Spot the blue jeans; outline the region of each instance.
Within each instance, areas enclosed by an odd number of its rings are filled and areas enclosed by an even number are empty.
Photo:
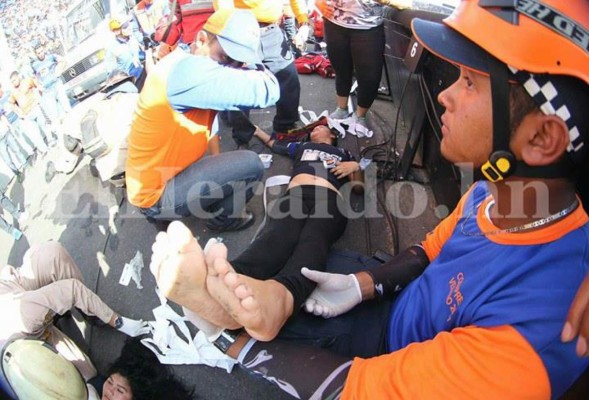
[[[26,162],[26,157],[22,154],[21,149],[18,143],[11,130],[8,130],[0,140],[0,157],[8,167],[12,170],[14,174],[18,174],[21,167],[23,167]]]
[[[0,192],[0,206],[12,215],[14,220],[17,220],[20,216],[21,212],[19,211],[18,206],[13,203],[3,192]],[[12,234],[12,233],[16,228],[11,224],[6,221],[0,211],[0,228],[8,233]]]
[[[275,75],[280,87],[280,98],[276,104],[276,114],[273,121],[273,132],[285,132],[294,127],[295,122],[299,119],[298,109],[300,96],[300,84],[294,62],[294,56],[290,50],[290,46],[285,34],[277,23],[261,28],[261,43],[258,52],[263,64]],[[228,122],[233,129],[233,138],[239,144],[248,143],[256,128],[249,119],[249,111],[229,111],[227,115]]]
[[[262,177],[264,170],[263,165],[256,153],[245,150],[239,150],[206,157],[196,161],[168,182],[158,202],[150,208],[142,208],[141,212],[147,216],[159,220],[175,220],[183,217],[194,216],[200,218],[209,218],[218,216],[227,217],[239,217],[245,208],[245,204],[249,201]]]

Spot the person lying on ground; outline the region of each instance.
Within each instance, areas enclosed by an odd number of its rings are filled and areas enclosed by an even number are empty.
[[[291,145],[291,156],[295,159],[287,192],[269,208],[268,221],[260,235],[232,262],[233,267],[268,295],[261,302],[262,308],[256,318],[245,317],[236,319],[225,311],[208,294],[202,284],[206,272],[199,256],[200,252],[196,241],[184,226],[170,226],[167,233],[161,232],[154,243],[151,269],[163,294],[170,299],[215,325],[234,328],[244,326],[253,337],[262,340],[273,339],[287,319],[298,312],[302,304],[315,287],[313,282],[301,276],[300,269],[304,266],[318,270],[325,270],[328,252],[332,245],[343,233],[346,226],[345,203],[339,189],[351,179],[354,184],[362,178],[359,165],[348,151],[335,145],[336,135],[326,126],[316,126],[310,134],[310,141]],[[179,250],[183,252],[194,253],[194,260],[175,264],[167,261],[166,254]]]
[[[77,265],[61,244],[51,241],[31,247],[25,254],[22,265],[19,269],[8,265],[3,268],[0,274],[0,307],[3,311],[0,316],[0,349],[10,340],[20,337],[27,337],[44,340],[55,347],[59,353],[72,362],[86,381],[95,376],[97,372],[89,357],[81,351],[74,342],[54,325],[54,317],[64,314],[75,307],[86,316],[94,317],[129,336],[136,336],[148,333],[150,329],[145,321],[126,318],[116,313],[93,292],[84,285],[82,275]]]
[[[99,391],[103,400],[144,400],[163,399],[186,400],[198,398],[194,395],[194,391],[187,388],[182,381],[177,378],[167,366],[160,364],[156,356],[137,339],[131,339],[126,341],[120,355],[108,369],[107,377]]]

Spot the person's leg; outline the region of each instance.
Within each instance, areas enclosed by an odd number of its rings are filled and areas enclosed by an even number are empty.
[[[26,163],[26,158],[23,154],[22,150],[17,141],[12,131],[7,132],[5,137],[7,146],[10,153],[15,162],[14,164],[19,171]]]
[[[358,82],[357,101],[358,104],[357,117],[364,117],[366,113],[376,98],[382,75],[385,40],[383,24],[379,26],[368,30],[355,30],[351,34],[351,49],[354,68]]]
[[[23,155],[27,158],[34,154],[35,147],[33,142],[27,137],[26,133],[23,129],[19,119],[12,124],[11,128],[15,137],[21,148],[23,152]]]
[[[295,122],[299,120],[298,109],[300,97],[300,84],[294,61],[294,57],[291,51],[284,31],[277,25],[272,25],[262,29],[261,38],[261,42],[262,62],[277,78],[280,88],[280,97],[276,105],[276,114],[273,121],[273,132],[285,132],[295,127]]]
[[[254,338],[265,341],[270,340],[276,336],[283,325],[298,309],[315,286],[300,274],[300,269],[305,266],[317,269],[324,269],[327,252],[332,243],[340,237],[346,225],[346,219],[337,209],[337,194],[333,191],[333,198],[326,188],[317,188],[313,186],[298,187],[305,193],[306,200],[312,203],[304,208],[313,211],[305,220],[305,224],[291,256],[276,278],[263,281],[236,272],[226,260],[220,260],[210,267],[206,283],[210,293],[246,330]],[[324,206],[317,207],[315,190],[325,198],[320,201]],[[334,213],[333,222],[324,214]]]
[[[45,144],[44,136],[38,124],[33,120],[27,119],[19,120],[19,127],[30,143],[32,143],[36,149],[38,151],[42,154],[46,153],[48,149],[46,142]]]
[[[65,248],[59,243],[54,241],[50,241],[41,244],[35,245],[28,250],[23,257],[23,263],[19,270],[19,282],[26,291],[36,290],[53,282],[69,279],[75,279],[83,281],[82,275],[78,267]]]
[[[86,381],[87,381],[97,375],[97,371],[90,359],[71,339],[53,325],[48,328],[49,336],[48,334],[47,342],[54,346],[58,353],[71,362],[78,370],[84,379]]]
[[[19,175],[19,170],[13,161],[9,149],[8,141],[8,137],[9,133],[7,132],[4,137],[0,138],[0,157],[6,165],[15,175]]]
[[[239,354],[238,359],[241,368],[255,377],[262,377],[279,386],[279,388],[295,398],[315,400],[326,399],[337,399],[341,393],[351,364],[350,359],[319,348],[278,340],[268,342],[249,342]]]
[[[30,112],[28,116],[29,119],[37,123],[41,133],[47,142],[51,141],[52,136],[50,122],[46,115],[46,111],[42,107],[41,103],[34,107]]]
[[[15,227],[11,224],[7,222],[1,214],[0,215],[0,229],[1,229],[10,234],[13,238],[17,240],[22,236],[22,232]]]
[[[232,136],[235,142],[239,145],[247,144],[252,137],[255,130],[255,126],[249,119],[249,111],[227,111],[225,114],[227,118],[227,124],[232,127]]]
[[[44,92],[41,101],[41,106],[46,115],[49,120],[50,124],[52,128],[59,124],[59,110],[57,101],[56,92],[53,87]]]
[[[268,279],[276,275],[292,255],[299,239],[300,232],[305,225],[307,212],[303,208],[303,200],[301,195],[290,189],[285,195],[278,199],[271,206],[268,212],[266,225],[260,234],[238,257],[231,261],[231,265],[238,273],[262,280]]]
[[[350,29],[345,28],[332,23],[324,18],[324,25],[325,39],[327,46],[326,51],[336,74],[335,81],[336,87],[337,105],[339,109],[347,110],[348,97],[352,86],[354,69],[350,44]]]
[[[201,218],[209,218],[214,217],[219,220],[234,218],[239,218],[244,214],[245,205],[253,195],[255,188],[263,175],[263,165],[256,153],[249,151],[233,151],[203,158],[192,164],[168,182],[159,202],[160,214],[155,216],[154,219],[171,220],[192,215]]]
[[[273,279],[285,286],[292,295],[294,300],[292,313],[296,314],[306,299],[316,287],[315,283],[301,275],[300,271],[303,266],[314,270],[325,271],[329,251],[332,245],[341,237],[347,224],[347,219],[339,208],[337,193],[329,189],[318,187],[303,187],[305,194],[305,201],[309,203],[310,214],[300,235],[291,257]]]
[[[1,206],[7,211],[17,220],[20,215],[20,213],[18,205],[14,204],[14,203],[9,197],[8,198],[4,192],[0,192],[0,206]]]
[[[54,84],[56,95],[56,97],[62,113],[62,118],[66,116],[72,109],[71,104],[67,96],[65,88],[62,82],[59,80]]]

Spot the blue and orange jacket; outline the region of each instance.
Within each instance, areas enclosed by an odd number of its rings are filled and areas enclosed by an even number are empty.
[[[557,223],[533,231],[487,235],[481,233],[497,230],[486,213],[492,199],[484,182],[479,182],[465,195],[453,213],[436,227],[422,244],[431,262],[422,275],[404,289],[391,310],[387,336],[388,354],[366,360],[357,358],[353,362],[343,394],[343,399],[378,398],[413,398],[426,399],[449,398],[518,398],[543,399],[559,397],[589,365],[589,359],[577,357],[574,343],[561,343],[560,334],[568,309],[579,286],[589,269],[589,218],[581,206]]]
[[[221,65],[208,57],[191,55],[177,50],[158,63],[148,76],[140,95],[131,127],[126,172],[127,193],[131,204],[145,208],[150,207],[157,203],[168,181],[204,155],[209,140],[214,134],[211,130],[216,112],[222,110],[238,110],[248,108],[266,107],[274,104],[279,99],[279,87],[276,78],[265,70],[238,69]]]

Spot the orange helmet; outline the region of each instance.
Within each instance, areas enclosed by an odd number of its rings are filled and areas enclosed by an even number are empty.
[[[508,80],[519,81],[544,113],[560,115],[569,128],[570,143],[568,151],[575,163],[584,159],[589,146],[588,129],[585,123],[580,123],[587,105],[589,77],[589,0],[462,0],[454,12],[440,23],[416,19],[412,20],[412,30],[417,40],[432,53],[445,60],[491,76],[494,109],[500,109],[504,112],[493,115],[494,152],[490,157],[490,165],[483,166],[483,172],[489,180],[499,180],[513,173],[517,163],[518,174],[525,176],[556,177],[570,173],[566,166],[549,169],[532,168],[514,159],[504,160],[505,152],[509,153],[508,100],[505,88]],[[571,101],[575,96],[570,93],[578,93],[583,101]],[[487,166],[493,177],[488,176],[485,170]],[[499,164],[493,159],[499,157]],[[507,118],[498,114],[507,114]],[[585,85],[577,80],[585,81]]]
[[[435,54],[454,63],[458,63],[482,72],[488,72],[488,68],[475,62],[473,66],[468,60],[475,58],[481,49],[508,65],[517,69],[539,74],[543,73],[573,76],[589,83],[589,0],[462,0],[452,15],[443,20],[446,26],[440,26],[436,31],[440,36],[449,34],[455,46],[443,48],[438,45],[445,39],[440,37],[430,44],[431,32],[424,32],[423,23],[432,26],[430,22],[419,20],[414,21],[413,28],[415,35],[423,45]],[[473,44],[481,48],[477,52],[472,52]],[[461,48],[462,44],[469,41],[473,42]],[[506,7],[506,3],[513,4]]]

